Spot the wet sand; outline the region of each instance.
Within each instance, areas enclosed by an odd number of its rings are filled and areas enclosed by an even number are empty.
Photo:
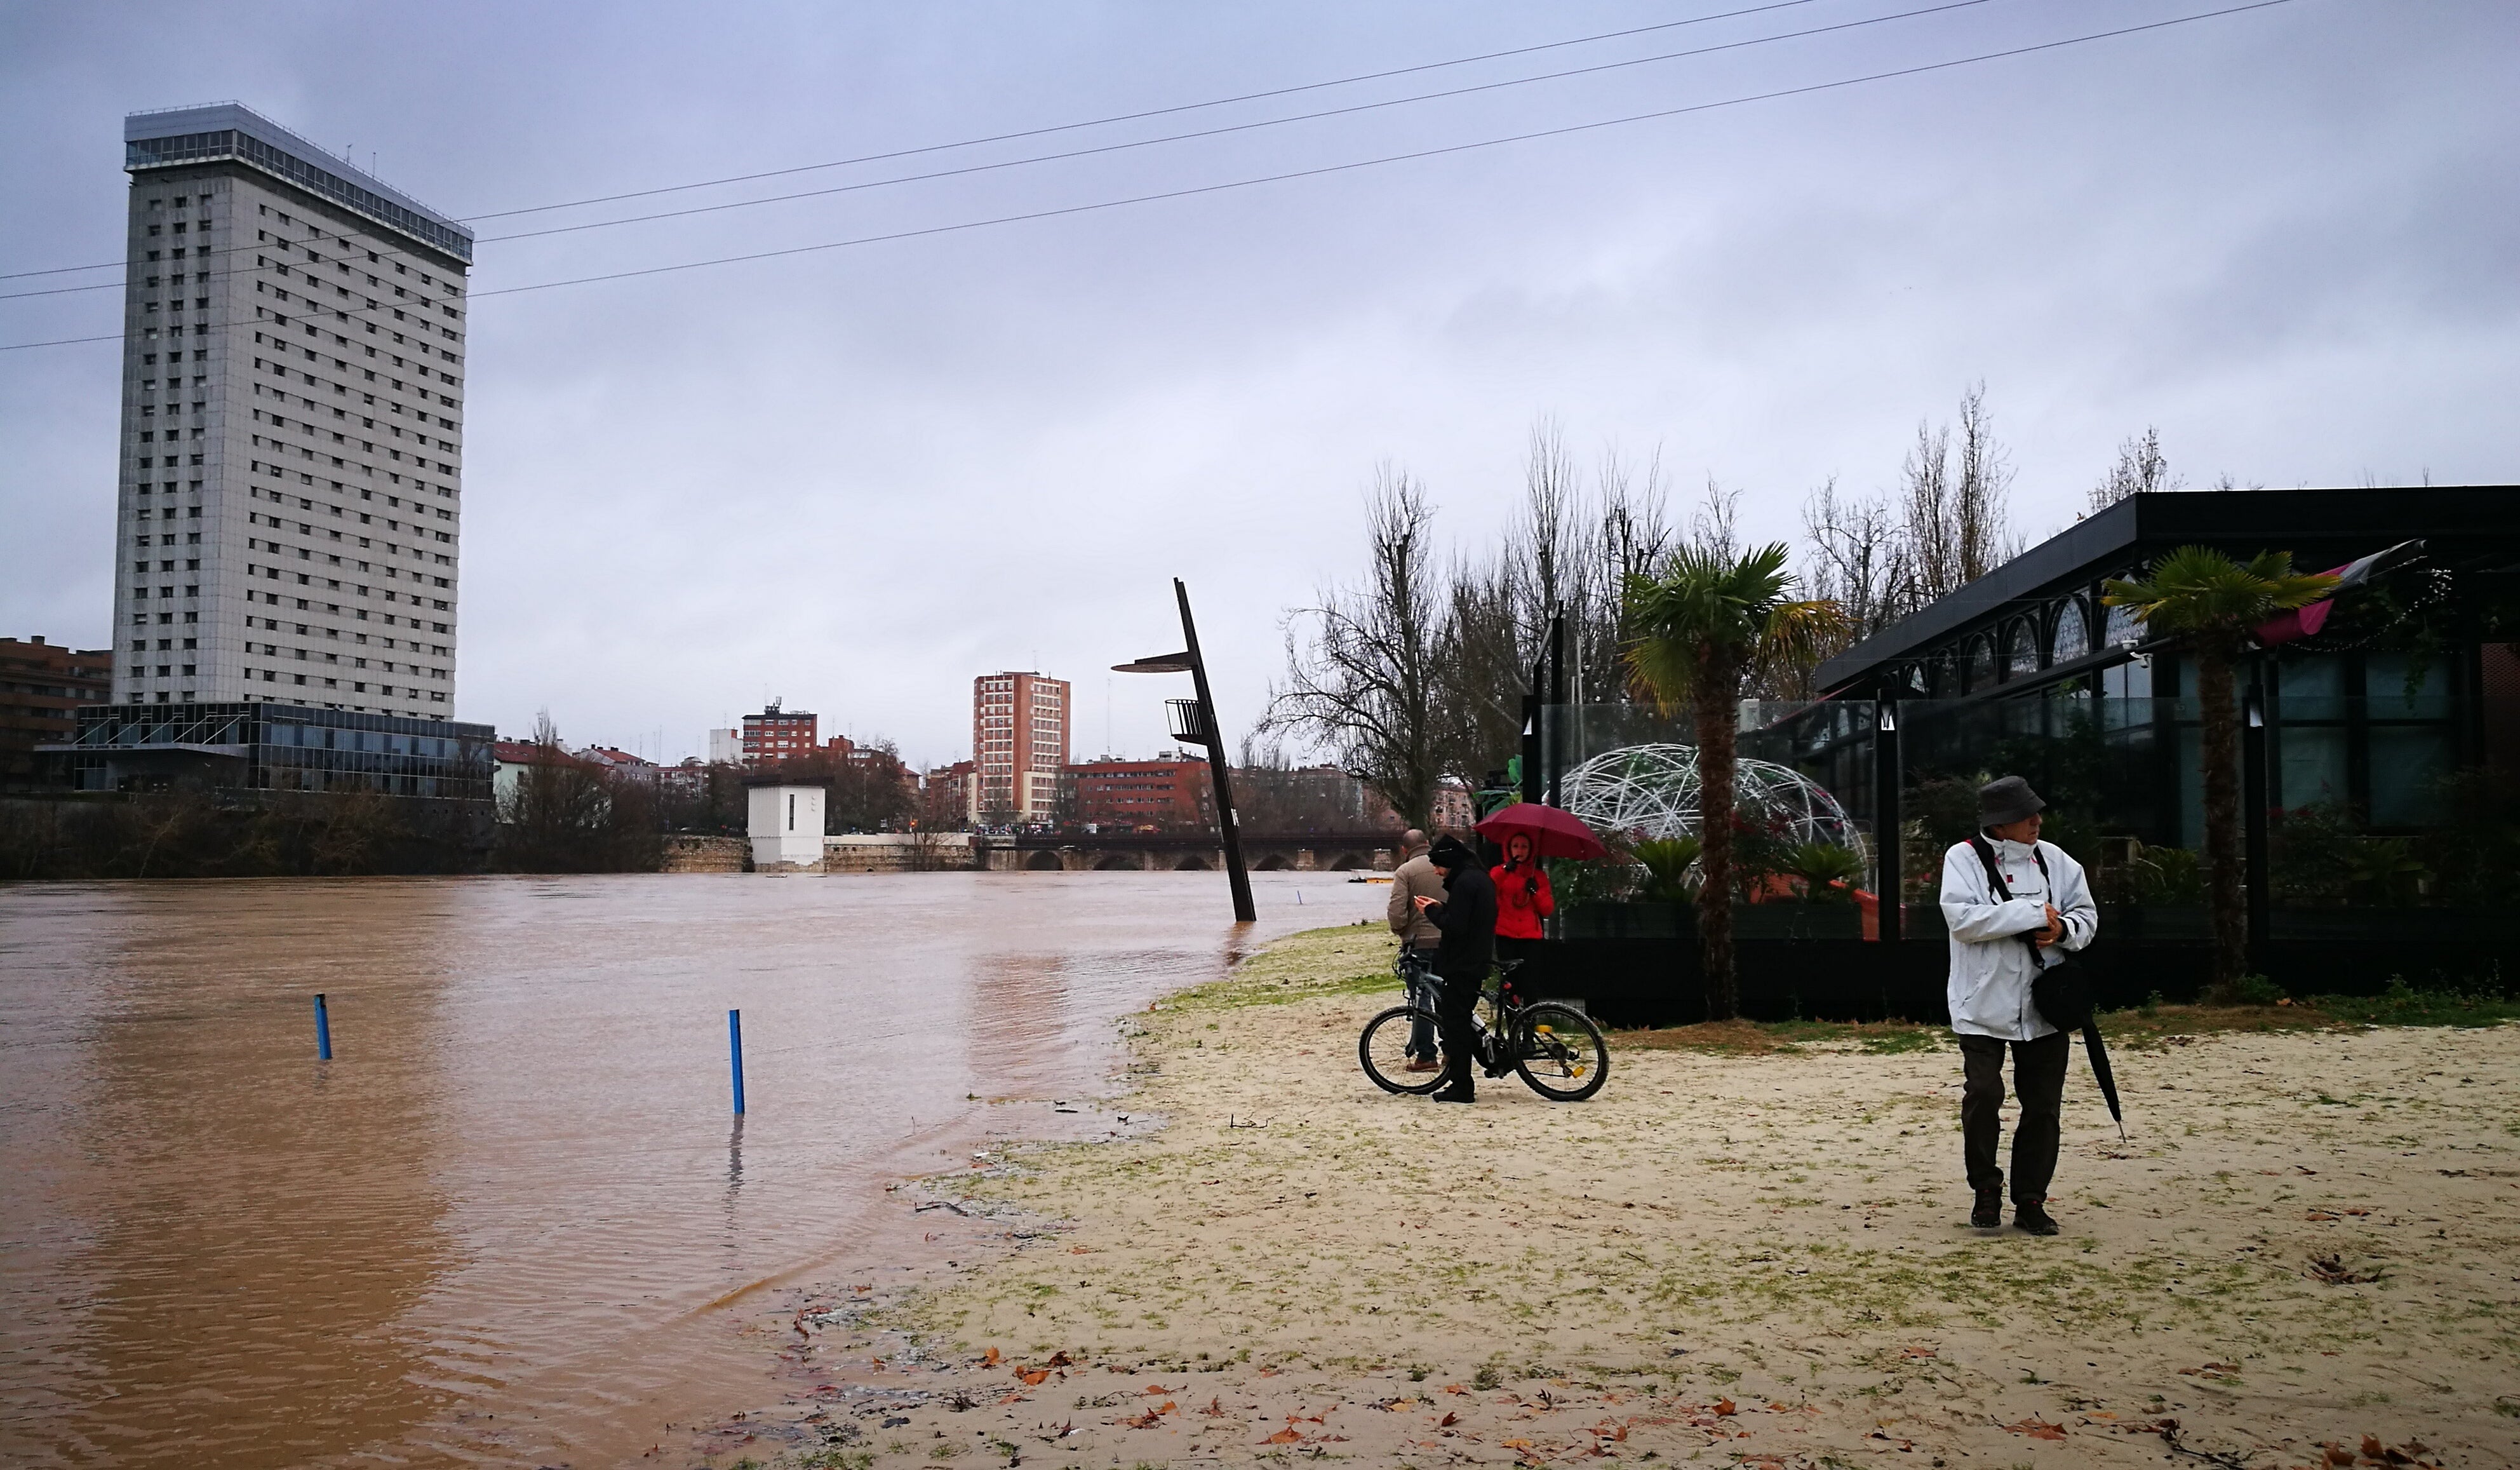
[[[975,1259],[884,1187],[968,1153],[1012,1113],[985,1101],[1102,1087],[1116,1055],[1112,1021],[1165,991],[1221,974],[1239,948],[1329,916],[1377,910],[1382,892],[1330,875],[1259,874],[1260,926],[1233,926],[1220,874],[922,874],[793,879],[734,875],[58,885],[0,888],[0,1464],[25,1465],[620,1464],[709,1411],[758,1396],[775,1367],[751,1328],[759,1309],[802,1283],[841,1280],[892,1291],[926,1266]],[[726,1010],[743,1008],[749,1116],[730,1116]],[[1086,1136],[1095,1117],[1041,1108],[1023,1119],[1027,1136]],[[311,994],[330,993],[336,1060],[315,1060]]]
[[[2122,1145],[2079,1056],[2070,1075],[2054,1240],[1966,1227],[1954,1048],[1872,1055],[1852,1044],[1753,1057],[1614,1047],[1610,1083],[1592,1103],[1552,1105],[1506,1078],[1465,1110],[1381,1094],[1356,1067],[1357,1028],[1391,998],[1379,927],[1308,935],[1135,1019],[1123,1135],[1096,1146],[1008,1142],[918,1198],[952,1225],[958,1274],[923,1290],[799,1293],[789,1318],[759,1321],[782,1377],[746,1415],[658,1453],[707,1463],[1127,1465],[1303,1458],[1425,1465],[1609,1458],[1783,1465],[2514,1464],[2520,1442],[2520,1028],[2219,1035],[2118,1056],[2131,1135]]]

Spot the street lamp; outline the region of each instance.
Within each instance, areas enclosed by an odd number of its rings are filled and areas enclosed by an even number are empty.
[[[1237,921],[1255,922],[1256,912],[1242,856],[1222,730],[1216,712],[1184,582],[1174,579],[1187,647],[1183,653],[1153,656],[1113,666],[1114,672],[1193,674],[1195,700],[1168,700],[1169,730],[1177,741],[1202,743],[1208,751],[1220,831]]]

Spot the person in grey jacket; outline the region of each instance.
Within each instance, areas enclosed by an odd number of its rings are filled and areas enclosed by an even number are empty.
[[[1405,1002],[1432,1015],[1439,1002],[1433,967],[1443,935],[1415,900],[1425,897],[1440,901],[1444,894],[1444,876],[1427,857],[1428,841],[1423,831],[1412,828],[1401,839],[1402,861],[1394,872],[1386,917],[1388,926],[1402,941],[1394,966],[1403,981]],[[1423,1019],[1413,1026],[1406,1051],[1409,1072],[1424,1073],[1438,1071],[1435,1026]]]
[[[1963,1057],[1962,1129],[1967,1179],[1976,1196],[1970,1223],[1981,1230],[2001,1227],[2005,1179],[1997,1163],[2005,1052],[2009,1048],[2020,1108],[2011,1154],[2010,1191],[2017,1227],[2035,1235],[2055,1235],[2059,1227],[2044,1207],[2059,1152],[2061,1094],[2069,1054],[2069,1037],[2040,1015],[2032,1001],[2032,979],[2039,971],[2089,944],[2097,931],[2097,913],[2083,867],[2055,845],[2039,841],[2044,803],[2020,776],[2004,776],[1980,789],[1980,836],[1947,850],[1939,900],[1950,936],[1949,1010]],[[1990,860],[2002,880],[2002,896],[1989,871]]]

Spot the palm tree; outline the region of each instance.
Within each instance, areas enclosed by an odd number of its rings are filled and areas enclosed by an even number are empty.
[[[2179,637],[2193,655],[2202,719],[2201,750],[2207,899],[2214,933],[2213,983],[2217,996],[2228,997],[2247,969],[2246,923],[2242,890],[2241,819],[2237,770],[2239,720],[2234,694],[2234,669],[2252,629],[2284,612],[2320,600],[2338,585],[2334,575],[2294,573],[2290,552],[2263,552],[2245,565],[2211,547],[2190,545],[2175,550],[2154,564],[2144,580],[2109,580],[2104,589],[2104,605],[2130,607],[2151,633]]]
[[[1737,712],[1745,677],[1808,665],[1823,641],[1841,629],[1843,615],[1834,601],[1794,601],[1788,549],[1780,542],[1740,554],[1693,542],[1677,550],[1658,577],[1631,575],[1624,590],[1632,638],[1626,651],[1630,669],[1667,711],[1686,704],[1692,712],[1697,734],[1700,830],[1698,928],[1708,1019],[1731,1019],[1738,1009],[1732,940],[1733,857]]]

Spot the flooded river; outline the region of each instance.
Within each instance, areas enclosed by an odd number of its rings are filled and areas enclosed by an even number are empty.
[[[0,888],[0,1462],[16,1465],[607,1464],[637,1456],[661,1431],[760,1395],[766,1351],[728,1325],[747,1290],[897,1263],[918,1232],[884,1183],[943,1166],[982,1135],[992,1096],[1052,1097],[1107,1090],[1116,1018],[1167,989],[1219,975],[1235,952],[1292,930],[1378,915],[1386,890],[1327,875],[1256,874],[1261,923],[1237,930],[1219,875],[1104,873],[803,878],[715,875],[76,885]],[[742,1009],[748,1115],[731,1118],[726,1010]],[[317,1061],[311,996],[329,994],[335,1060]]]

